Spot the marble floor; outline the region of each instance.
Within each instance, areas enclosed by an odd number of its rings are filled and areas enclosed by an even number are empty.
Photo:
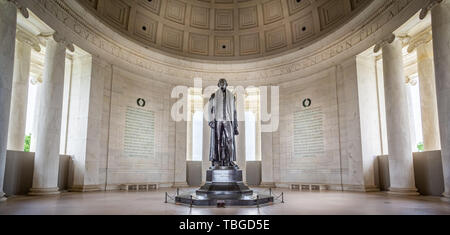
[[[396,214],[400,215],[445,214],[450,215],[450,200],[445,198],[418,196],[409,197],[393,196],[383,192],[371,193],[337,192],[333,191],[319,192],[312,192],[294,191],[277,189],[274,193],[279,194],[283,191],[285,203],[276,203],[271,206],[257,207],[203,208],[191,208],[171,203],[164,203],[165,192],[172,194],[176,193],[174,189],[160,189],[155,191],[145,192],[126,192],[118,191],[82,193],[63,193],[59,196],[41,197],[18,196],[9,198],[6,202],[0,203],[0,214],[7,214],[22,215],[26,214],[63,215],[93,215],[115,214],[124,215],[148,215],[157,214],[172,215],[176,214],[183,215],[207,215],[214,214],[227,215],[231,214],[248,215],[305,215],[340,214],[351,215],[355,214],[372,215],[389,215]]]

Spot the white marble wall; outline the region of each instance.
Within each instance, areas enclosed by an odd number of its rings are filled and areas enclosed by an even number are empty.
[[[280,129],[276,132],[272,133],[273,177],[277,186],[288,187],[292,184],[317,184],[324,185],[327,189],[366,191],[377,190],[375,174],[376,169],[375,158],[381,151],[377,90],[375,75],[375,62],[374,58],[358,56],[350,58],[339,65],[328,69],[322,72],[281,84],[280,91]],[[323,154],[318,154],[314,157],[296,157],[293,153],[293,114],[298,111],[304,110],[302,103],[305,98],[309,98],[313,101],[311,108],[321,108],[324,115],[323,125],[324,129],[324,140],[325,150]],[[263,138],[263,146],[270,141]]]
[[[357,74],[359,106],[361,133],[361,143],[364,184],[364,190],[367,191],[378,190],[376,185],[378,181],[376,177],[377,165],[377,156],[382,154],[381,132],[380,125],[381,125],[379,111],[381,108],[379,107],[377,85],[375,59],[373,56],[365,56],[361,55],[356,57],[355,63],[356,61]]]
[[[146,182],[159,183],[165,185],[172,185],[176,171],[174,161],[174,147],[175,139],[173,134],[175,131],[175,127],[170,118],[170,111],[171,103],[170,96],[171,86],[166,84],[154,81],[151,76],[147,77],[141,77],[118,67],[113,66],[113,73],[111,97],[111,102],[107,164],[107,180],[108,188],[114,188],[124,183],[133,183]],[[138,98],[142,98],[146,100],[146,105],[143,109],[149,110],[155,112],[156,116],[155,125],[155,156],[146,158],[134,158],[128,157],[123,154],[126,106],[137,107],[136,102]]]
[[[274,166],[279,168],[275,170],[275,174],[279,174],[276,183],[279,186],[287,186],[292,183],[313,183],[330,184],[335,185],[340,183],[339,136],[336,85],[336,77],[333,69],[329,69],[325,71],[311,76],[287,83],[281,84],[280,91],[280,99],[279,154],[274,154],[274,156],[279,162],[279,166]],[[293,151],[293,113],[306,109],[302,105],[303,100],[307,98],[312,100],[312,108],[320,107],[324,114],[323,124],[324,128],[324,140],[325,150],[323,154],[319,154],[314,157],[302,157],[294,156]]]
[[[76,191],[80,191],[99,190],[102,183],[99,179],[99,170],[101,162],[104,160],[104,148],[102,144],[102,129],[104,93],[104,80],[110,78],[109,66],[101,61],[89,55],[74,56],[73,72],[72,75],[70,104],[69,109],[67,152],[73,156],[74,168],[74,181],[71,190]]]

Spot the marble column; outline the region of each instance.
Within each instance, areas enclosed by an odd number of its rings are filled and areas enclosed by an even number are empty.
[[[408,51],[410,53],[416,49],[417,55],[417,59],[419,82],[421,106],[422,129],[424,142],[424,150],[427,151],[440,150],[440,144],[439,125],[437,105],[436,94],[436,88],[434,67],[433,58],[433,49],[431,41],[432,37],[431,30],[427,29],[426,31],[422,32],[412,38]]]
[[[437,98],[440,133],[441,151],[443,167],[445,189],[444,196],[446,197],[450,197],[450,0],[444,0],[433,8],[431,13],[432,17],[432,33],[434,53],[434,59],[436,79],[436,92]]]
[[[403,69],[403,63],[402,42],[394,38],[396,37],[392,35],[379,45],[382,49],[385,95],[387,131],[389,152],[390,193],[394,194],[409,195],[418,195],[415,185],[412,151],[410,133],[410,128],[409,111],[407,97],[407,88],[405,82],[405,77]]]
[[[32,195],[48,195],[59,194],[57,183],[58,185],[60,139],[62,115],[62,109],[64,85],[65,63],[66,47],[65,42],[59,40],[54,36],[55,40],[49,39],[46,46],[45,64],[41,96],[38,127],[33,180],[33,184],[29,194]]]
[[[40,51],[40,47],[37,40],[33,40],[31,35],[27,35],[24,31],[18,31],[16,37],[17,38],[16,43],[15,55],[14,70],[12,91],[10,115],[8,139],[8,150],[24,151],[24,142],[26,123],[27,112],[28,94],[29,80],[31,56],[32,45],[36,50]]]
[[[12,84],[14,67],[14,62],[15,44],[17,11],[15,5],[6,0],[0,0],[0,75],[0,152],[0,202],[6,199],[4,196],[3,187],[5,168],[7,148],[7,142],[9,122]]]

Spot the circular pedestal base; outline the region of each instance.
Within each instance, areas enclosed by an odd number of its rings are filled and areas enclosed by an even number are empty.
[[[193,194],[180,195],[175,198],[176,203],[198,206],[215,206],[219,205],[232,206],[252,206],[261,205],[274,202],[273,196],[255,194],[248,186],[243,183],[242,178],[242,171],[235,167],[214,167],[207,171],[205,184]]]
[[[242,196],[234,198],[207,197],[197,195],[196,193],[191,195],[187,194],[178,196],[177,195],[175,202],[187,205],[200,206],[216,206],[222,204],[226,206],[253,206],[262,205],[274,202],[274,198],[271,196],[253,194],[251,195]]]

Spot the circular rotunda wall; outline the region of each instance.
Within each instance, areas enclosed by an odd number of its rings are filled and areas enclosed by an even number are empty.
[[[131,28],[127,26],[127,30],[121,30],[102,19],[105,13],[100,6],[106,2],[113,3],[120,0],[78,0],[73,1],[53,0],[18,0],[52,28],[66,37],[66,39],[84,50],[108,63],[152,79],[172,84],[181,84],[192,85],[193,78],[201,78],[207,82],[216,83],[218,78],[225,77],[229,80],[242,84],[256,85],[265,84],[278,84],[282,82],[298,79],[333,67],[373,46],[381,40],[388,36],[417,13],[426,4],[428,0],[364,0],[360,1],[348,0],[348,4],[365,2],[346,19],[342,19],[329,28],[327,32],[297,48],[275,50],[272,55],[262,54],[252,59],[247,59],[236,57],[227,57],[205,56],[199,59],[194,56],[183,55],[184,51],[178,54],[171,49],[157,48],[158,42],[162,43],[162,36],[157,38],[156,43],[153,47],[133,38]],[[235,1],[233,4],[209,2],[197,0],[183,1],[188,9],[191,5],[214,6],[227,6],[231,9],[236,9],[253,4],[262,9],[263,5],[274,0]],[[119,2],[127,2],[130,11],[129,20],[134,18],[143,0],[126,1],[122,0]],[[159,15],[153,14],[169,24],[175,24],[168,20],[162,10],[169,0],[164,0],[159,7]],[[183,48],[187,45],[189,32],[193,27],[186,25],[183,35]],[[289,16],[289,8],[283,8],[286,13],[281,23],[289,17],[299,16],[309,8],[302,9],[297,13]],[[310,2],[310,8],[319,6],[327,0],[301,0]],[[280,0],[282,6],[289,6],[289,0]],[[275,22],[273,25],[279,24],[288,29],[292,26]],[[206,34],[211,33],[210,39],[217,31],[210,29]],[[127,16],[121,10],[114,12],[122,16]],[[164,27],[163,22],[158,21],[158,27]],[[210,8],[211,16],[216,8]],[[135,20],[131,20],[128,25],[132,25]],[[158,35],[162,35],[162,30],[158,30]],[[190,14],[187,8],[185,14]],[[260,35],[266,33],[260,30]],[[265,39],[260,37],[261,42]]]

